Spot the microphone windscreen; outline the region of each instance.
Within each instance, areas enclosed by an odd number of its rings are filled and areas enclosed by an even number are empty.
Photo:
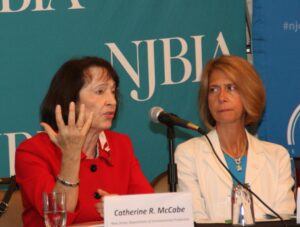
[[[164,111],[163,108],[156,106],[157,107],[152,107],[149,112],[149,116],[151,120],[152,121],[156,123],[159,123],[158,116],[159,118],[160,113]]]

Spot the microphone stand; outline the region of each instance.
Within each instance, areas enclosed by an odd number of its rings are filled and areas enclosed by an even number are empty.
[[[174,140],[175,136],[174,129],[173,125],[169,124],[167,124],[167,134],[169,149],[169,155],[168,174],[168,180],[169,188],[170,192],[176,192],[176,186],[178,182],[177,177],[177,166],[174,160]]]

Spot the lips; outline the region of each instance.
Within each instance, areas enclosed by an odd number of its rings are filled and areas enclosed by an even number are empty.
[[[108,118],[112,118],[110,119],[114,118],[115,112],[113,111],[109,111],[111,112],[105,112],[103,115]]]
[[[219,112],[220,113],[231,111],[231,109],[222,109],[217,111]]]

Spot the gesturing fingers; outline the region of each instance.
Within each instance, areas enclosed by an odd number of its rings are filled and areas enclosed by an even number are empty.
[[[81,148],[84,143],[87,134],[91,126],[92,121],[93,117],[92,111],[86,119],[86,110],[84,104],[80,105],[79,109],[76,111],[76,107],[74,102],[69,103],[69,110],[67,124],[64,120],[61,105],[57,105],[55,109],[55,115],[56,123],[58,131],[57,132],[49,125],[43,122],[41,125],[45,130],[49,136],[52,142],[59,146],[63,150],[74,150],[81,151]],[[76,112],[78,111],[79,112],[77,122],[76,121]]]
[[[51,128],[51,126],[44,122],[40,122],[42,123],[40,124],[44,129],[48,135],[52,142],[55,142],[53,143],[57,144],[57,140],[56,137],[57,133]]]
[[[76,126],[79,130],[82,129],[83,125],[84,125],[85,117],[85,105],[83,104],[81,104],[79,108],[79,112],[78,117],[76,124]]]
[[[89,129],[91,125],[93,116],[93,113],[91,112],[87,120],[86,117],[85,105],[83,104],[80,105],[79,110],[77,122],[76,121],[76,110],[75,103],[71,102],[69,105],[68,122],[67,126],[64,121],[62,113],[62,109],[60,105],[57,105],[55,109],[55,116],[56,122],[58,129],[58,131],[62,132],[66,127],[66,126],[71,130],[76,130],[76,129],[80,131],[83,129],[85,129],[81,132],[85,135]]]
[[[60,105],[56,105],[55,111],[55,115],[56,123],[59,131],[60,130],[65,126],[65,125],[62,114],[62,110]]]
[[[70,102],[69,107],[68,122],[68,126],[73,127],[75,127],[76,116],[75,109],[75,104],[74,102]]]

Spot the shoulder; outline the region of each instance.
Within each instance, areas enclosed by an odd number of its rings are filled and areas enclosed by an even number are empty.
[[[211,148],[206,137],[204,136],[198,136],[200,137],[195,137],[184,142],[178,145],[176,149],[176,155],[178,156],[183,155],[184,152],[186,155],[197,156],[201,154],[202,153],[211,152]],[[217,138],[217,134],[215,130],[211,130],[207,135],[213,143]]]
[[[118,132],[110,130],[106,130],[104,131],[107,136],[114,137],[130,137],[126,134],[125,134]]]
[[[18,145],[18,150],[19,150],[26,149],[24,150],[35,148],[33,147],[46,146],[51,144],[53,145],[49,138],[49,136],[44,132],[40,132],[32,137],[25,140],[21,142],[19,146]]]
[[[118,151],[122,151],[122,153],[126,153],[126,151],[130,151],[134,149],[133,148],[132,142],[129,136],[128,135],[113,131],[107,130],[104,131],[104,132],[107,139],[109,145],[113,150]]]
[[[200,137],[195,137],[188,140],[179,144],[178,143],[177,150],[193,150],[197,148],[203,141],[203,137],[202,136]]]
[[[119,140],[124,141],[130,141],[130,137],[128,135],[121,133],[109,130],[105,130],[104,132],[109,142],[110,141],[116,141],[118,140],[121,141]]]
[[[132,160],[133,157],[135,157],[134,154],[134,150],[133,145],[129,136],[125,134],[113,131],[107,130],[104,131],[108,144],[111,149],[111,153],[114,157],[111,158],[114,159],[122,160],[123,164],[125,161],[126,160]]]
[[[279,158],[284,156],[288,156],[289,158],[289,154],[286,148],[279,144],[274,143],[262,140],[254,136],[249,134],[248,137],[249,141],[253,147],[254,151],[260,153],[258,152],[262,152],[264,153],[268,156],[271,157],[275,157]]]
[[[33,157],[49,161],[53,156],[56,160],[60,155],[60,149],[53,143],[51,141],[49,137],[46,132],[42,132],[37,134],[32,137],[25,140],[19,145],[16,151],[16,163],[22,162],[25,160],[32,160]]]

